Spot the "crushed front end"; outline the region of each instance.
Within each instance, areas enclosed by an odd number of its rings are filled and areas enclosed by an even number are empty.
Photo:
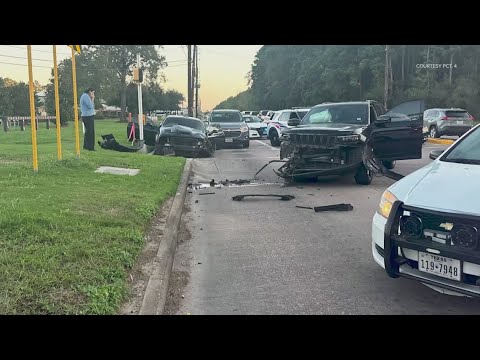
[[[366,146],[365,142],[366,138],[359,129],[353,132],[339,131],[322,131],[300,130],[294,129],[283,133],[280,154],[280,159],[287,159],[285,164],[275,172],[280,176],[286,178],[297,178],[347,174],[355,172],[362,163]]]

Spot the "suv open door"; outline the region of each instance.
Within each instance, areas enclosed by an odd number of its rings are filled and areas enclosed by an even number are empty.
[[[371,142],[373,150],[377,158],[382,161],[388,161],[412,159],[422,159],[423,131],[423,112],[425,107],[423,100],[416,100],[400,104],[385,113],[384,115],[378,116],[374,104],[370,105]]]

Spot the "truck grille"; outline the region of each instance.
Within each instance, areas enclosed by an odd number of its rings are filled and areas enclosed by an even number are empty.
[[[290,134],[290,139],[291,143],[298,145],[313,145],[330,147],[336,145],[336,137],[334,136],[314,134]]]

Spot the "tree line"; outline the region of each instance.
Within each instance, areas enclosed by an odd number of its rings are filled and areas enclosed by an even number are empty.
[[[141,54],[144,73],[144,80],[142,84],[143,102],[143,111],[147,112],[155,110],[180,110],[180,106],[185,97],[176,90],[165,91],[160,85],[159,72],[168,65],[164,56],[160,55],[160,47],[153,45],[88,45],[82,47],[82,53],[76,56],[76,67],[78,98],[85,89],[92,87],[96,90],[95,105],[96,110],[101,108],[101,102],[121,108],[121,119],[126,122],[127,110],[133,114],[138,114],[137,86],[131,81],[133,70],[136,66],[137,53]],[[0,78],[0,115],[6,116],[25,115],[30,115],[28,84]],[[74,108],[72,78],[72,63],[71,58],[66,58],[58,64],[59,95],[61,119],[63,125],[74,118]],[[50,82],[45,88],[46,95],[45,104],[46,110],[49,115],[55,115],[55,99],[53,69],[52,69]],[[40,84],[36,83],[36,88],[41,88]]]
[[[424,98],[427,107],[461,107],[471,112],[476,118],[480,117],[480,71],[479,67],[480,53],[480,45],[388,45],[388,58],[386,58],[386,45],[266,45],[259,50],[248,75],[248,90],[222,101],[216,108],[235,108],[241,110],[280,109],[295,106],[311,106],[324,102],[349,101],[371,99],[384,103],[385,83],[388,88],[387,109],[405,101]],[[426,64],[437,64],[435,68]]]

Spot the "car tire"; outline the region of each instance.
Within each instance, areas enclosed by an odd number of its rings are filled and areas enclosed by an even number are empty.
[[[278,138],[278,133],[276,131],[272,130],[270,133],[270,137],[269,135],[270,141],[272,146],[279,146],[281,142],[280,141],[279,136]]]
[[[434,138],[438,138],[440,137],[438,131],[437,127],[434,125],[430,127],[429,132],[429,137]]]
[[[362,185],[370,185],[372,181],[373,177],[371,170],[367,169],[363,163],[362,163],[354,177],[357,184]]]
[[[385,161],[381,163],[386,167],[384,168],[386,168],[390,170],[394,169],[396,164],[396,161]]]
[[[248,141],[244,142],[243,147],[244,148],[249,148],[250,143],[249,139]]]

